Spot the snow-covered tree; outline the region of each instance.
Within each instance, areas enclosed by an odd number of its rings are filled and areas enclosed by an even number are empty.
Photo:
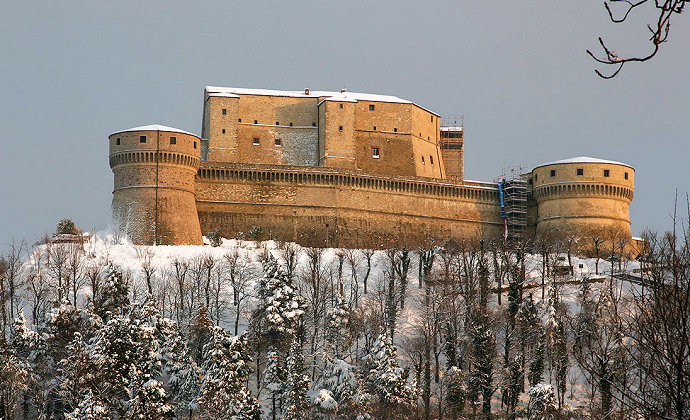
[[[0,336],[0,419],[14,419],[20,396],[23,391],[27,389],[29,376],[29,365],[25,362],[17,358],[11,346]]]
[[[204,363],[202,369],[203,376],[199,401],[199,407],[205,417],[211,419],[258,420],[261,416],[261,411],[256,401],[247,388],[247,377],[251,370],[249,365],[251,361],[246,346],[246,336],[230,337],[221,327],[213,327],[211,340],[204,348]]]
[[[557,412],[557,400],[552,386],[547,384],[540,383],[540,384],[535,385],[529,389],[529,397],[528,416],[529,420],[552,420],[556,418]]]
[[[263,382],[270,394],[271,400],[271,418],[275,419],[277,414],[277,399],[281,396],[285,386],[285,377],[286,375],[285,368],[281,365],[279,355],[274,349],[270,349],[266,356],[266,365],[263,374]]]
[[[309,377],[303,372],[305,371],[301,344],[296,336],[294,336],[286,363],[286,381],[283,394],[284,404],[284,418],[287,420],[296,420],[304,418],[309,406],[309,400],[307,396],[307,391],[309,388]]]
[[[367,361],[368,368],[367,381],[371,394],[378,399],[381,410],[392,411],[400,410],[404,411],[414,405],[415,401],[415,395],[414,391],[407,383],[408,375],[406,371],[398,365],[396,354],[396,348],[393,344],[389,335],[385,332],[378,336],[371,349]]]
[[[73,412],[66,414],[67,420],[108,420],[113,418],[108,406],[102,401],[96,397],[94,395],[91,390],[87,390],[85,395],[82,399],[77,408]]]
[[[316,393],[314,397],[314,403],[323,413],[337,414],[342,418],[354,418],[364,412],[363,407],[368,400],[368,395],[363,388],[356,367],[348,363],[341,359],[333,358],[327,354],[324,366],[320,376],[314,385]]]
[[[105,271],[105,279],[98,293],[94,298],[93,307],[94,312],[98,315],[105,321],[118,314],[125,314],[130,309],[129,288],[121,272],[110,264]]]

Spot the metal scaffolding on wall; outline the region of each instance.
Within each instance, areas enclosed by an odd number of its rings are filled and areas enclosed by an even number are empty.
[[[527,207],[528,189],[527,180],[521,177],[517,177],[503,182],[504,210],[506,229],[506,241],[508,245],[513,245],[523,240],[527,225]]]

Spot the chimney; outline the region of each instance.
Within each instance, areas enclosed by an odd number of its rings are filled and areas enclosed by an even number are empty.
[[[344,93],[348,90],[346,88],[342,88],[340,92],[343,93]]]
[[[309,95],[310,94],[310,90],[309,88],[305,88],[304,91],[305,95]]]

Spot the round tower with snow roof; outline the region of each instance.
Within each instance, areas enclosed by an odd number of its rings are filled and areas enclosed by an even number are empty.
[[[634,194],[634,168],[623,163],[587,157],[578,157],[547,163],[536,167],[531,173],[531,181],[534,198],[537,203],[537,212],[536,229],[538,235],[559,236],[573,235],[580,238],[583,242],[580,247],[588,247],[591,240],[598,237],[605,241],[615,238],[631,238],[629,207]]]
[[[200,153],[201,141],[196,135],[174,128],[157,125],[149,125],[116,132],[109,136],[109,156],[110,166],[114,174],[114,185],[112,207],[114,230],[124,233],[136,244],[146,245],[187,244],[203,244],[195,197],[195,177],[200,165]]]

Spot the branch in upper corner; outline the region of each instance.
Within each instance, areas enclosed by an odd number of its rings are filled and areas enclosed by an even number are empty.
[[[643,62],[649,60],[656,55],[659,50],[661,44],[667,41],[670,29],[670,20],[673,15],[682,13],[687,0],[655,0],[654,4],[658,14],[658,18],[654,26],[648,25],[651,34],[650,41],[653,46],[653,50],[645,56],[621,57],[614,51],[608,48],[601,37],[598,38],[604,53],[603,57],[596,55],[589,50],[586,52],[596,61],[606,65],[617,66],[616,70],[607,76],[597,69],[595,73],[602,78],[607,79],[614,78],[621,70],[626,62]],[[636,2],[628,0],[612,0],[603,3],[606,9],[612,22],[617,23],[622,23],[627,19],[632,10],[644,4],[651,2],[650,0],[640,0]],[[611,3],[624,3],[628,6],[625,12],[620,18],[616,18],[613,13],[610,6]]]

